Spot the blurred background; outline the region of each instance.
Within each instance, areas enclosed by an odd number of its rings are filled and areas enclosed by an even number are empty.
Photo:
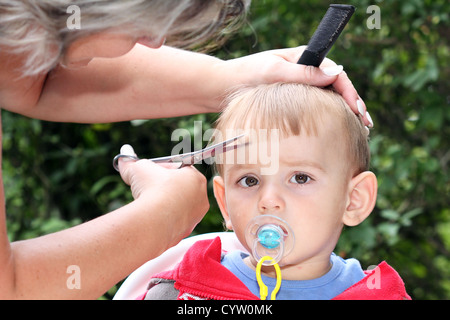
[[[375,124],[371,132],[372,169],[379,178],[379,195],[376,208],[370,217],[360,226],[344,230],[336,251],[341,257],[357,257],[364,268],[385,260],[399,272],[406,284],[407,292],[415,299],[450,299],[450,196],[449,163],[450,158],[449,21],[450,6],[448,0],[377,0],[346,1],[358,8],[328,57],[343,65],[366,104]],[[30,119],[2,110],[3,124],[3,169],[6,198],[8,233],[11,241],[39,236],[75,225],[111,211],[132,200],[130,192],[110,163],[123,143],[131,143],[140,157],[155,157],[169,154],[178,141],[171,141],[172,131],[181,128],[187,129],[192,138],[201,136],[217,118],[216,114],[200,115],[170,119],[142,120],[121,123],[84,125],[52,123]],[[225,60],[265,50],[306,44],[332,1],[318,0],[253,0],[247,23],[221,48],[212,53]],[[220,213],[209,185],[211,209],[195,230],[194,234],[224,230]],[[211,181],[212,169],[205,165],[197,165]],[[108,299],[114,296],[115,287],[102,297]],[[194,121],[202,121],[200,131]]]

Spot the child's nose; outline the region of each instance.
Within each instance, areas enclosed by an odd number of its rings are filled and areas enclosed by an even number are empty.
[[[268,188],[263,188],[260,199],[259,198],[258,208],[261,213],[270,213],[284,210],[285,206],[285,202],[281,196],[279,191],[277,191],[275,187],[266,187]]]

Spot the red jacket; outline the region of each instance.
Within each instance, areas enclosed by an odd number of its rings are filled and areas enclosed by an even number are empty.
[[[248,288],[230,271],[221,264],[221,257],[222,251],[220,238],[218,237],[212,240],[204,240],[196,242],[186,253],[181,262],[173,270],[162,272],[152,277],[155,279],[162,279],[174,281],[174,288],[179,291],[177,299],[201,299],[224,300],[259,300],[259,298],[250,292]],[[371,271],[365,271],[366,276],[361,280],[333,299],[336,300],[377,300],[381,299],[392,300],[411,300],[410,296],[406,293],[403,281],[395,270],[384,261]],[[158,283],[158,280],[153,283]]]

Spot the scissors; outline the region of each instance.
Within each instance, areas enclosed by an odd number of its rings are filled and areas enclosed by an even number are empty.
[[[214,145],[206,147],[206,148],[192,152],[177,155],[161,157],[158,158],[148,159],[156,163],[181,163],[180,168],[193,165],[202,161],[203,160],[210,158],[222,153],[235,149],[240,146],[239,144],[229,145],[233,142],[244,136],[246,134],[243,134],[224,141]],[[119,172],[118,163],[119,158],[126,158],[131,159],[136,161],[140,160],[137,156],[133,155],[125,154],[119,154],[114,157],[113,162],[113,167]]]

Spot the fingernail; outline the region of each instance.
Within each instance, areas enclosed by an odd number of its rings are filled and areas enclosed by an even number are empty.
[[[126,144],[122,146],[120,150],[120,154],[125,155],[135,156],[135,154],[134,150],[132,146],[128,144]]]
[[[343,71],[343,66],[341,65],[337,65],[337,66],[321,68],[322,72],[328,76],[335,76],[339,74]]]
[[[356,103],[357,104],[357,108],[360,115],[364,117],[365,112],[364,108],[363,103],[359,98]]]
[[[372,118],[371,117],[369,113],[370,112],[366,112],[366,117],[369,122],[369,127],[372,128],[373,128],[374,125],[373,124]]]

